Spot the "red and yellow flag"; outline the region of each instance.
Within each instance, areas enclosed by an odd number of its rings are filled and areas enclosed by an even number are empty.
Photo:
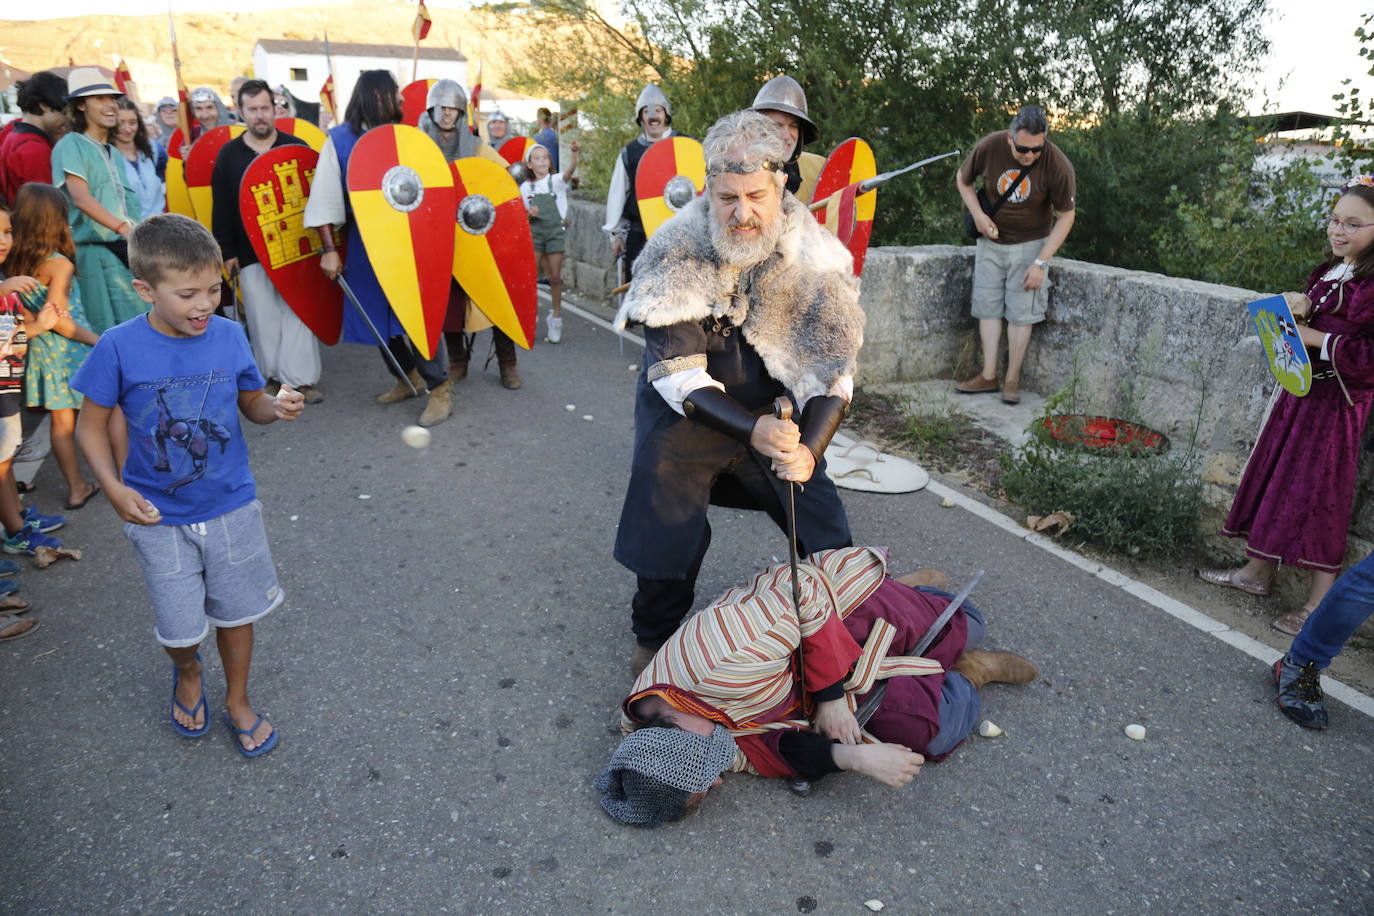
[[[417,43],[425,38],[428,34],[432,25],[432,20],[425,5],[424,0],[420,0],[419,6],[415,20],[412,27],[413,38]]]
[[[479,58],[479,67],[476,81],[471,91],[467,114],[468,127],[474,135],[478,135],[478,120],[482,82],[482,63]]]
[[[116,88],[123,94],[128,95],[130,85],[134,82],[130,71],[124,60],[121,57],[115,71],[114,76]]]
[[[329,74],[320,91],[320,100],[323,107],[329,116],[331,123],[335,120],[336,113],[333,75]]]

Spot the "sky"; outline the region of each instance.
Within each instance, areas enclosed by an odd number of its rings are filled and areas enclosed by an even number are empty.
[[[1271,0],[1267,30],[1273,47],[1255,94],[1252,110],[1258,113],[1267,94],[1271,111],[1303,110],[1334,115],[1336,109],[1330,95],[1340,90],[1342,80],[1350,77],[1366,99],[1374,99],[1374,78],[1366,73],[1374,61],[1358,58],[1359,42],[1352,36],[1363,15],[1374,8],[1370,0]],[[0,16],[5,18],[32,19],[55,18],[39,13],[57,7],[68,17],[109,11],[109,0],[58,0],[58,4],[25,4],[25,9],[6,9]],[[129,15],[166,13],[167,0],[121,0],[119,13]],[[226,9],[226,0],[173,0],[177,13]],[[301,0],[233,0],[232,7],[239,11],[299,5]],[[471,5],[458,0],[428,0],[432,10]],[[18,0],[3,0],[3,6],[18,6]],[[316,5],[328,7],[330,0],[316,0]]]

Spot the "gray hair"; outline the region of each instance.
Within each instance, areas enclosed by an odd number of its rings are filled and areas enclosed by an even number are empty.
[[[781,128],[767,116],[748,110],[728,114],[716,122],[707,132],[703,147],[707,178],[727,172],[750,173],[761,169],[773,171],[780,192],[785,181],[782,167],[792,153],[792,145]]]
[[[1048,133],[1048,122],[1045,113],[1041,107],[1036,105],[1026,105],[1021,108],[1013,118],[1010,124],[1009,131],[1014,137],[1019,130],[1034,135]]]

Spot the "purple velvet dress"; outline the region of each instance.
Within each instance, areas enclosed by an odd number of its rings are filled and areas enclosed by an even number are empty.
[[[1340,283],[1325,278],[1329,265],[1322,264],[1309,276],[1308,295],[1314,305],[1310,327],[1332,335],[1328,347],[1329,362],[1311,350],[1314,380],[1309,394],[1300,399],[1285,391],[1280,394],[1247,465],[1222,533],[1227,536],[1248,538],[1247,555],[1281,564],[1338,573],[1345,554],[1362,433],[1374,393],[1374,277],[1369,276]]]

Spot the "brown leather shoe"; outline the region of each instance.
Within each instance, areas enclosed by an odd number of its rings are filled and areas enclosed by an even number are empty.
[[[1038,670],[1035,665],[1026,659],[1011,653],[973,649],[963,652],[953,669],[963,675],[977,690],[989,682],[999,682],[1016,684],[1029,682],[1038,676]]]
[[[1001,399],[1003,403],[1014,405],[1019,404],[1021,400],[1019,386],[1019,380],[1006,379],[1003,384],[1001,391]]]
[[[1290,636],[1297,636],[1303,625],[1312,612],[1311,608],[1301,607],[1275,618],[1271,623],[1271,627]]]
[[[501,384],[506,388],[512,390],[520,389],[522,386],[522,382],[515,365],[504,365],[500,367],[500,376]]]
[[[914,588],[920,586],[932,587],[944,591],[948,591],[948,579],[946,574],[938,569],[929,568],[915,571],[895,579],[895,581]]]
[[[960,393],[993,393],[999,391],[999,386],[996,378],[988,379],[980,373],[965,382],[954,385],[954,391]]]

